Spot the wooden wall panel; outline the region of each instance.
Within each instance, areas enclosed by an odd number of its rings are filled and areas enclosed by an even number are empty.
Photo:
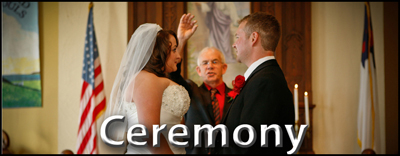
[[[311,77],[311,3],[309,2],[281,2],[281,28],[282,34],[281,39],[281,51],[276,53],[281,63],[280,65],[285,75],[288,85],[292,92],[295,84],[299,84],[299,106],[300,124],[305,124],[304,111],[304,93],[306,90],[309,94],[310,112],[310,121],[312,126],[312,110],[315,106],[312,102]],[[312,147],[312,127],[309,127],[307,131],[308,132],[299,152],[302,153],[314,153]]]
[[[176,33],[181,16],[185,13],[186,7],[186,2],[162,2],[163,4],[163,21],[164,23],[162,27],[165,29],[174,30]]]
[[[160,25],[162,28],[163,24],[163,18],[162,20],[163,15],[163,11],[162,2],[128,2],[128,41],[133,33],[141,24],[148,23],[156,23]]]
[[[178,27],[179,21],[181,17],[186,11],[186,2],[128,2],[128,42],[131,36],[134,32],[141,24],[148,23],[156,23],[160,25],[164,30],[172,30],[176,32]],[[182,64],[181,76],[186,77],[186,68],[187,64],[186,60],[186,48],[185,46],[184,56],[181,57],[185,60]]]

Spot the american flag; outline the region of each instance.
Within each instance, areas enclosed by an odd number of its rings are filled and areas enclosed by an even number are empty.
[[[381,154],[380,133],[379,116],[378,105],[377,88],[376,69],[374,55],[374,46],[370,6],[368,2],[365,2],[365,11],[364,26],[363,37],[362,50],[361,63],[360,86],[359,104],[358,117],[358,143],[362,151],[366,149],[373,149],[377,154]]]
[[[77,154],[97,154],[97,143],[96,121],[102,114],[105,110],[106,106],[106,100],[104,92],[104,87],[99,56],[96,39],[93,22],[93,5],[94,4],[90,3],[89,8],[89,14],[86,33],[85,43],[83,64],[82,79],[82,85],[80,105],[80,121],[78,133],[77,146]]]

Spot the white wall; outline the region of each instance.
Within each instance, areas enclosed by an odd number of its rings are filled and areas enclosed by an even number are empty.
[[[313,101],[316,105],[313,116],[313,147],[316,154],[360,154],[361,150],[357,143],[357,117],[358,107],[361,53],[364,23],[364,2],[312,2],[312,26],[311,30],[312,34],[312,89],[314,94]],[[370,2],[374,39],[377,72],[379,109],[382,143],[381,149],[385,154],[385,125],[384,114],[385,110],[384,68],[383,27],[383,2]]]
[[[58,110],[59,114],[58,121],[58,151],[60,152],[65,149],[69,149],[76,153],[76,142],[79,119],[79,110],[83,56],[84,45],[88,15],[88,8],[89,2],[59,2],[59,55],[58,59],[59,63],[59,82],[58,87],[59,105]],[[94,2],[93,15],[94,13],[94,23],[102,69],[102,73],[104,81],[104,88],[107,100],[110,94],[113,82],[118,68],[127,44],[127,2]],[[104,153],[104,146],[98,134],[99,153]],[[100,127],[102,117],[98,121],[96,126]]]

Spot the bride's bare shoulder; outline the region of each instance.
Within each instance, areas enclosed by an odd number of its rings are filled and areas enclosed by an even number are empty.
[[[154,74],[143,70],[144,71],[139,72],[138,76],[137,74],[136,82],[135,82],[138,87],[143,86],[149,87],[149,88],[153,87],[160,88],[165,88],[169,85],[170,81],[169,79],[163,77],[159,77]]]

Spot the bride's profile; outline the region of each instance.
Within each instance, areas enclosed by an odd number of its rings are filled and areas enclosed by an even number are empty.
[[[147,146],[143,147],[138,147],[131,145],[127,145],[126,154],[185,154],[185,148],[171,145],[167,139],[169,129],[176,124],[183,123],[182,118],[189,108],[190,102],[190,98],[186,89],[180,85],[167,78],[168,74],[177,70],[177,64],[181,62],[180,50],[182,50],[183,45],[178,45],[182,38],[184,44],[186,39],[190,37],[195,31],[197,27],[196,21],[192,21],[193,16],[184,14],[181,19],[178,30],[178,36],[172,31],[163,30],[159,25],[147,23],[140,25],[132,35],[122,59],[118,73],[114,82],[104,119],[113,115],[124,115],[126,123],[121,130],[112,131],[113,134],[108,134],[115,140],[125,140],[127,129],[135,124],[143,124],[147,129],[148,138],[143,139],[140,141],[147,141]],[[159,147],[153,147],[153,125],[162,125],[167,124],[166,130],[162,131],[159,137]]]

